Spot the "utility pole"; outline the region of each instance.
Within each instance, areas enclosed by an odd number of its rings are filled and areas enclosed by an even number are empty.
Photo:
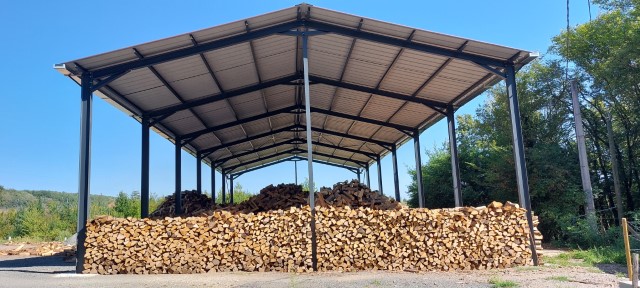
[[[592,188],[589,171],[585,140],[585,136],[583,128],[582,120],[578,98],[578,93],[577,82],[575,79],[571,81],[571,90],[576,134],[579,157],[581,176],[585,198],[585,213],[588,221],[592,229],[596,232],[597,226],[594,201],[593,198]]]
[[[617,155],[615,145],[611,120],[611,115],[610,113],[606,119],[607,132],[608,136],[609,147],[613,173],[615,196],[615,200],[616,202],[618,219],[623,219],[623,211],[621,194],[619,174],[619,164],[617,160]]]

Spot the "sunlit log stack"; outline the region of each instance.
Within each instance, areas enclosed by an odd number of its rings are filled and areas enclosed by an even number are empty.
[[[318,207],[316,215],[317,226],[318,268],[322,271],[394,270],[400,271],[458,270],[500,268],[528,264],[531,257],[525,211],[514,204],[494,202],[486,207],[441,209],[414,209],[382,210],[360,207]],[[101,217],[88,223],[84,268],[87,273],[111,274],[126,273],[201,273],[213,271],[264,271],[311,272],[311,246],[310,211],[308,206],[256,213],[233,213],[226,211],[216,211],[207,217],[144,219]]]

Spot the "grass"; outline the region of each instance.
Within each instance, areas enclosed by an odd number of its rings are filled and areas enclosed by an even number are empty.
[[[567,282],[571,280],[566,276],[551,276],[553,277],[549,277],[545,278],[548,280],[552,280],[562,282]]]
[[[613,264],[615,263],[625,265],[626,261],[624,249],[613,246],[607,247],[597,247],[585,250],[574,250],[558,255],[559,256],[545,258],[545,262],[549,264],[553,264],[564,267],[570,266],[591,267],[595,266],[597,264]]]
[[[516,282],[508,280],[503,280],[498,277],[491,277],[489,280],[489,284],[492,284],[494,288],[495,287],[517,287],[519,286]]]

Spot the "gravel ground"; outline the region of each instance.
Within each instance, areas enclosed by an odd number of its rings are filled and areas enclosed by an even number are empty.
[[[74,275],[74,263],[64,263],[60,256],[38,257],[0,256],[0,287],[133,287],[137,288],[148,287],[295,287],[332,288],[349,287],[492,287],[491,280],[516,282],[519,287],[617,287],[618,278],[615,273],[626,269],[619,265],[606,265],[598,268],[570,267],[520,267],[509,269],[482,271],[440,272],[417,273],[372,271],[353,273],[317,273],[299,274],[277,273],[248,273],[244,272],[179,275]]]

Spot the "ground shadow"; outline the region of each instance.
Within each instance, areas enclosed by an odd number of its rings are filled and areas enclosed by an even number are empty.
[[[66,273],[75,271],[75,263],[64,262],[64,257],[60,256],[40,256],[38,257],[20,257],[22,258],[4,257],[0,258],[0,271],[16,271],[32,273],[48,273],[52,274],[61,273]],[[49,271],[45,272],[41,271],[36,271],[21,269],[10,269],[13,268],[29,268],[32,267],[57,267],[61,269],[57,271]],[[10,268],[8,269],[1,269],[3,268]]]
[[[601,271],[605,273],[610,274],[617,275],[615,274],[621,273],[626,275],[627,273],[627,267],[623,265],[619,264],[595,264],[594,266]]]

